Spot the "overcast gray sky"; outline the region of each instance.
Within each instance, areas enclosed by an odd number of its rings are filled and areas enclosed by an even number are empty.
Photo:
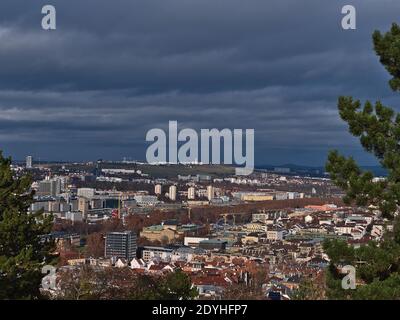
[[[337,96],[350,95],[362,99],[380,100],[397,110],[400,102],[387,85],[388,76],[372,50],[371,34],[375,29],[388,30],[392,22],[400,22],[400,1],[393,0],[144,0],[0,0],[0,149],[19,160],[29,154],[48,160],[71,160],[120,159],[125,156],[144,160],[146,146],[145,137],[147,130],[157,127],[167,128],[168,120],[177,120],[180,128],[254,128],[256,137],[255,160],[257,164],[275,164],[292,163],[323,166],[328,149],[336,148],[354,156],[364,164],[373,164],[373,157],[366,156],[337,115]],[[57,31],[41,30],[41,7],[51,3],[57,8]],[[341,30],[341,7],[351,3],[357,8],[357,30]]]

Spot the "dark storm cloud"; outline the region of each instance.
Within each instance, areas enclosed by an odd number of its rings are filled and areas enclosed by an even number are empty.
[[[169,120],[178,120],[179,127],[208,128],[254,128],[256,132],[256,163],[292,162],[322,164],[329,148],[337,148],[368,161],[337,116],[336,103],[338,95],[354,95],[361,99],[382,100],[395,108],[399,101],[389,90],[387,84],[388,77],[372,51],[371,34],[375,29],[387,30],[391,23],[400,19],[400,1],[350,0],[357,8],[357,31],[343,31],[340,27],[341,7],[349,1],[312,0],[247,0],[144,0],[140,1],[116,0],[51,0],[57,11],[57,31],[47,32],[40,29],[41,7],[46,1],[4,0],[0,3],[0,143],[7,152],[19,158],[32,154],[51,159],[81,159],[134,157],[144,159],[146,145],[144,140],[147,130],[156,127],[166,128]]]

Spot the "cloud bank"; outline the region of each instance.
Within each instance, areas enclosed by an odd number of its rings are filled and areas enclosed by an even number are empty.
[[[338,95],[352,95],[361,99],[380,100],[396,109],[400,100],[390,90],[387,84],[389,78],[372,50],[371,34],[376,29],[387,31],[392,22],[400,22],[400,2],[392,0],[355,0],[350,2],[357,8],[357,30],[345,31],[341,29],[341,7],[348,3],[343,1],[313,0],[302,1],[288,0],[261,1],[215,0],[52,0],[57,10],[57,31],[50,32],[41,30],[41,8],[45,1],[2,0],[0,4],[0,148],[18,160],[29,154],[48,160],[71,160],[120,159],[125,156],[144,160],[146,146],[145,137],[147,130],[157,127],[166,128],[169,120],[177,120],[181,128],[254,128],[256,133],[256,164],[278,163],[323,164],[328,150],[334,148],[353,155],[365,164],[372,164],[372,158],[366,155],[338,117],[336,104]]]

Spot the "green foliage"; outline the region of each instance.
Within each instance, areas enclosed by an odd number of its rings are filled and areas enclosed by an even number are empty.
[[[353,203],[364,206],[371,204],[377,206],[385,218],[394,219],[400,203],[400,115],[390,108],[385,106],[379,101],[374,104],[367,100],[362,108],[361,102],[350,97],[340,97],[338,103],[340,117],[347,123],[351,134],[359,139],[364,149],[374,155],[388,174],[384,180],[374,181],[372,172],[363,172],[352,157],[347,158],[334,151],[330,152],[326,166],[333,182],[345,191],[344,201],[349,204]],[[385,235],[384,240],[380,243],[371,242],[356,249],[349,246],[344,241],[328,241],[324,243],[324,250],[331,259],[326,279],[328,297],[332,299],[400,299],[400,222],[398,217],[394,224],[394,231]],[[392,77],[389,84],[393,91],[400,91],[400,27],[394,23],[390,31],[382,35],[379,31],[375,31],[373,35],[374,48],[381,62]],[[347,264],[355,266],[357,280],[359,284],[355,290],[344,290],[341,286],[341,281],[344,275],[339,273],[338,268]]]
[[[330,258],[332,263],[339,264],[337,263],[346,264],[351,263],[354,259],[354,250],[352,247],[348,246],[346,242],[345,241],[337,240],[325,240],[324,245],[323,243],[324,250],[328,255]]]
[[[375,31],[373,35],[374,48],[377,54],[380,58],[380,62],[384,65],[386,69],[393,77],[389,82],[391,88],[395,91],[400,91],[400,43],[400,27],[394,23],[391,28],[390,32],[388,32],[383,35],[378,31]]]
[[[328,157],[326,168],[335,184],[342,188],[347,193],[343,200],[349,204],[354,202],[358,205],[365,205],[370,204],[378,206],[385,217],[393,217],[400,200],[400,114],[395,113],[393,109],[385,106],[379,101],[374,104],[367,100],[362,108],[361,102],[350,97],[340,97],[338,103],[340,117],[348,124],[350,133],[359,139],[361,144],[365,150],[375,155],[382,166],[388,173],[387,179],[376,182],[372,173],[362,171],[353,158],[347,158],[341,155],[336,151],[331,151]],[[391,30],[383,36],[378,30],[374,33],[373,38],[375,50],[381,62],[393,77],[390,81],[391,88],[396,91],[400,90],[400,27],[394,23]]]
[[[177,271],[168,274],[163,280],[161,284],[161,299],[170,300],[186,300],[193,299],[198,296],[198,292],[196,288],[192,286],[191,280],[190,280],[189,276],[184,273],[178,269]]]
[[[195,298],[199,295],[197,289],[193,287],[189,276],[180,270],[179,269],[174,272],[168,274],[160,279],[156,279],[148,275],[142,275],[138,277],[136,281],[135,290],[132,290],[130,297],[132,299],[151,300],[155,299],[160,300],[190,300]]]
[[[50,259],[49,253],[52,248],[52,242],[41,242],[41,236],[51,232],[52,217],[45,218],[42,212],[37,212],[30,214],[27,213],[29,207],[33,202],[33,193],[29,192],[31,181],[30,176],[24,176],[17,179],[11,169],[11,159],[3,157],[0,150],[0,299],[30,299],[39,298],[40,294],[39,290],[42,277],[41,270],[42,266],[48,263]]]
[[[329,267],[326,280],[327,290],[327,296],[331,299],[385,299],[388,297],[399,299],[400,295],[396,296],[389,296],[397,292],[400,293],[392,288],[399,278],[400,256],[400,245],[392,239],[384,241],[381,246],[377,246],[377,244],[372,242],[357,249],[353,249],[343,241],[329,241],[324,244],[324,249],[331,259],[331,263]],[[341,285],[344,274],[340,274],[338,268],[345,265],[352,265],[356,267],[356,277],[358,284],[355,290],[344,290]],[[367,293],[371,293],[370,297]],[[343,249],[343,254],[340,253]]]
[[[130,291],[129,298],[133,300],[156,300],[161,298],[160,285],[156,278],[144,274],[137,277],[134,289]]]
[[[398,232],[399,222],[397,219],[394,232],[388,233],[379,245],[373,241],[356,249],[348,245],[345,241],[337,240],[325,241],[323,246],[325,251],[331,260],[326,279],[327,291],[327,296],[332,299],[361,299],[361,297],[368,299],[377,299],[376,294],[372,288],[385,292],[385,297],[398,291],[388,288],[386,293],[385,288],[386,284],[391,287],[395,283],[400,271],[400,245]],[[355,290],[344,290],[341,285],[344,275],[339,273],[338,268],[345,265],[351,265],[356,267],[356,277],[359,284]],[[367,293],[374,293],[369,297]],[[396,298],[400,298],[399,294]]]
[[[357,300],[366,300],[364,299],[373,300],[398,300],[400,297],[400,276],[397,272],[383,281],[375,280],[369,284],[364,286],[360,286],[356,291],[352,292],[351,298]]]

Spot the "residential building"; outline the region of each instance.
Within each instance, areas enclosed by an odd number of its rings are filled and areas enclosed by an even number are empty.
[[[113,232],[107,233],[106,237],[105,246],[105,257],[110,258],[122,258],[128,260],[130,260],[136,257],[137,244],[136,243],[136,234],[132,231],[125,231],[123,232]]]
[[[188,190],[188,199],[190,200],[194,200],[195,198],[195,188],[193,187],[189,187]]]
[[[274,228],[268,228],[267,233],[267,238],[268,240],[277,241],[282,241],[284,236],[284,230],[276,227]]]
[[[171,185],[169,188],[169,199],[173,201],[176,201],[177,189],[178,188],[174,185]]]
[[[214,197],[214,187],[210,185],[207,188],[207,198],[210,202]]]
[[[162,191],[162,187],[161,184],[157,184],[156,186],[155,184],[155,191],[154,191],[156,195],[161,195]]]

